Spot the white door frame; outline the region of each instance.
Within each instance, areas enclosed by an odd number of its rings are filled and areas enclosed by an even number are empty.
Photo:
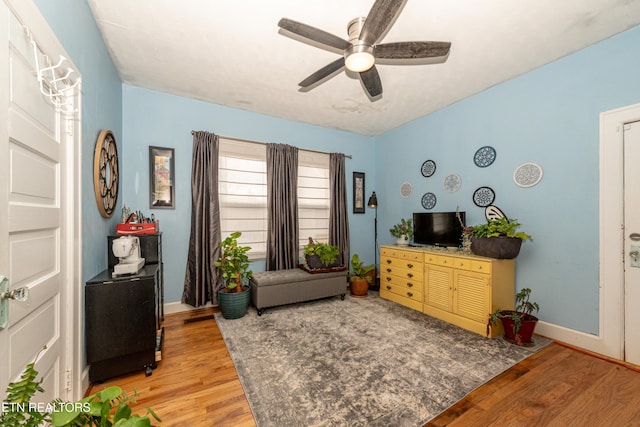
[[[624,354],[624,271],[623,267],[624,219],[623,205],[624,201],[623,186],[624,173],[623,166],[623,124],[640,120],[640,103],[600,113],[599,168],[599,332],[597,336],[541,321],[536,329],[539,334],[622,361]]]
[[[601,113],[600,118],[601,135],[600,146],[600,279],[601,299],[600,303],[601,313],[601,331],[605,332],[606,355],[622,360],[624,356],[624,300],[625,288],[623,261],[624,229],[624,196],[623,192],[624,172],[623,162],[624,150],[624,124],[640,120],[640,103]]]
[[[58,396],[63,399],[76,400],[82,397],[84,393],[82,378],[84,340],[82,328],[82,292],[83,288],[82,277],[82,244],[81,221],[82,216],[81,205],[81,153],[82,139],[81,102],[81,80],[74,93],[74,105],[78,112],[64,119],[61,141],[65,144],[65,161],[69,167],[63,177],[61,201],[67,214],[65,219],[67,234],[64,239],[71,243],[65,246],[66,270],[69,276],[63,279],[61,292],[64,296],[63,306],[65,317],[64,322],[66,342],[64,343],[65,379],[66,396]],[[43,51],[57,53],[66,57],[65,67],[74,68],[76,78],[80,80],[80,74],[40,11],[32,0],[4,0],[5,3],[28,29]]]

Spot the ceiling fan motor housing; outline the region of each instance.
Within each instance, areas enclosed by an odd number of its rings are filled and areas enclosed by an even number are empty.
[[[365,21],[365,17],[359,17],[350,21],[347,27],[349,38],[349,42],[353,45],[344,50],[345,64],[346,68],[355,72],[362,72],[370,69],[375,64],[375,58],[373,54],[373,47],[363,43],[359,40],[361,29]]]

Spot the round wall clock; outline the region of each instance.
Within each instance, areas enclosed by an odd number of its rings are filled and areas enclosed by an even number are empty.
[[[118,195],[119,177],[118,158],[116,142],[114,135],[110,130],[102,130],[99,135],[96,144],[94,156],[94,188],[98,209],[102,217],[109,218],[112,216],[116,205]]]

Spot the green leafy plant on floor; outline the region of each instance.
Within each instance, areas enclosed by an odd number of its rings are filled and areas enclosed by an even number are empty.
[[[162,421],[150,408],[146,407],[147,413],[142,416],[132,413],[129,403],[134,403],[137,395],[134,389],[134,395],[130,396],[118,386],[112,386],[84,398],[76,402],[65,402],[59,399],[47,404],[32,402],[35,394],[45,392],[41,386],[43,379],[37,379],[38,372],[34,367],[35,361],[27,365],[18,381],[10,383],[7,388],[7,397],[2,403],[0,415],[0,427],[37,427],[46,422],[55,427],[82,427],[86,426],[101,427],[152,427],[150,415],[157,421]]]

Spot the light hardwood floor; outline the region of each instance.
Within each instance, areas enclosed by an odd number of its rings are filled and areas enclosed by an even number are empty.
[[[495,378],[431,421],[427,426],[640,426],[640,374],[638,367],[612,362],[554,343]],[[94,384],[89,391],[93,392],[110,385],[118,385],[127,391],[136,389],[139,395],[133,412],[143,413],[145,406],[151,407],[162,419],[158,426],[234,426],[256,426],[233,364],[215,321],[211,319],[187,323],[185,320],[210,316],[213,312],[213,308],[184,313],[170,314],[165,317],[165,345],[162,360],[151,376],[147,377],[141,372],[112,379],[100,384]]]

